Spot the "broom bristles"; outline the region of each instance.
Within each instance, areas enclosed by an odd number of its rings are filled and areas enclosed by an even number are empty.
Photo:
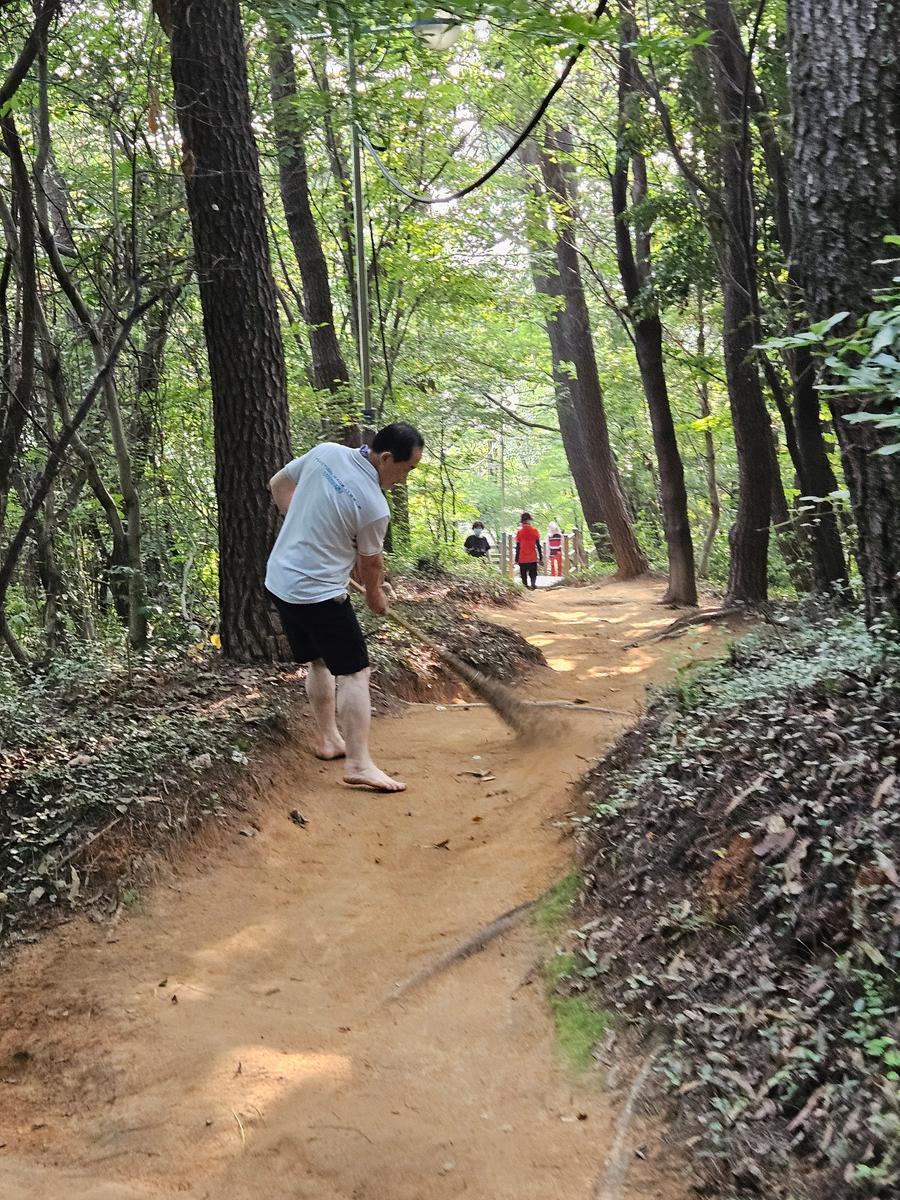
[[[467,683],[471,690],[487,703],[508,726],[520,735],[533,732],[542,724],[541,719],[533,708],[513,694],[507,686],[497,680],[488,677],[450,652],[442,649],[439,653],[444,663]]]

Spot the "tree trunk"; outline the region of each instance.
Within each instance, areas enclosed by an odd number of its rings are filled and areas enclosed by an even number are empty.
[[[223,651],[228,657],[246,660],[270,658],[277,653],[277,640],[263,586],[267,558],[276,534],[277,515],[268,490],[268,480],[289,458],[289,430],[284,357],[266,236],[264,205],[256,144],[252,132],[243,35],[238,0],[209,0],[200,6],[188,0],[173,0],[171,36],[172,68],[176,106],[184,144],[183,167],[194,245],[212,388],[215,441],[215,483],[218,506],[220,622]]]
[[[724,244],[722,248],[723,330],[723,355],[738,458],[739,487],[737,516],[730,532],[731,559],[726,602],[757,603],[767,598],[767,562],[772,490],[771,429],[753,351],[758,339],[753,200],[748,148],[744,134],[745,107],[743,82],[734,45],[728,34],[730,10],[728,0],[705,0],[706,19],[713,32],[711,59],[714,73],[720,126],[723,185]]]
[[[818,499],[801,502],[797,525],[807,537],[810,545],[814,585],[819,592],[847,586],[847,569],[835,513],[829,497],[837,488],[823,436],[818,392],[815,387],[815,366],[808,347],[787,352],[793,395],[793,430],[789,429],[786,414],[782,412],[789,447],[804,495]],[[793,230],[791,221],[789,172],[777,130],[765,97],[758,86],[733,9],[729,3],[720,6],[724,33],[733,49],[737,68],[759,136],[770,184],[776,234],[788,268],[789,325],[794,328],[799,293],[796,266],[793,257]]]
[[[890,283],[892,267],[873,262],[886,257],[881,238],[900,231],[900,58],[898,54],[896,5],[878,0],[789,0],[794,148],[793,228],[795,258],[811,321],[820,320],[845,309],[858,318],[872,307],[875,290]],[[849,412],[890,409],[887,397],[852,397],[833,400],[832,411],[858,532],[858,555],[869,621],[885,616],[900,624],[900,456],[877,453],[897,435],[843,419]]]
[[[326,54],[323,47],[321,61],[317,64],[309,53],[307,59],[314,81],[322,97],[322,132],[333,180],[340,196],[340,206],[337,218],[340,245],[346,283],[351,331],[355,342],[358,346],[358,325],[354,262],[353,206],[349,167],[333,119],[334,104],[327,72]]]
[[[538,149],[537,155],[547,195],[554,209],[556,277],[550,285],[559,295],[563,304],[552,311],[547,320],[554,360],[554,379],[566,385],[559,424],[564,439],[575,438],[571,460],[578,464],[578,473],[572,471],[581,494],[580,475],[592,491],[591,507],[597,502],[608,532],[620,579],[634,578],[648,571],[648,563],[636,539],[610,440],[574,231],[574,212],[571,188],[566,169],[557,157],[565,142],[558,136],[548,132],[546,146]],[[584,514],[593,528],[590,512],[586,509]]]
[[[393,536],[393,549],[408,553],[411,545],[411,534],[408,483],[405,481],[396,485],[388,495],[389,504],[391,509],[391,520],[390,525]]]
[[[711,430],[707,426],[704,430],[705,454],[703,458],[710,508],[710,521],[702,548],[698,570],[699,575],[704,578],[708,575],[711,553],[719,528],[721,516],[721,505],[717,480],[715,446]],[[705,311],[702,291],[698,290],[697,305],[697,356],[701,360],[706,356],[706,340]],[[709,398],[709,387],[705,374],[698,384],[701,413],[701,418],[709,418],[712,414]]]
[[[802,524],[813,544],[812,562],[815,588],[819,591],[848,588],[847,567],[835,510],[829,498],[838,487],[825,444],[820,413],[820,397],[816,385],[815,366],[809,348],[798,348],[791,357],[790,364],[793,376],[795,430],[801,467],[800,483],[803,494],[800,503],[802,509],[810,509]]]
[[[773,430],[770,443],[771,479],[772,483],[771,504],[771,521],[778,547],[792,583],[798,593],[810,591],[812,584],[812,576],[805,545],[799,536],[794,516],[788,504],[781,475],[776,438]]]
[[[631,54],[626,45],[633,40],[633,22],[626,20],[620,52],[619,99],[616,164],[610,177],[618,267],[634,335],[636,355],[649,414],[659,474],[659,491],[669,567],[669,584],[664,600],[675,605],[697,605],[697,595],[693,546],[690,527],[684,471],[668,394],[663,353],[663,329],[650,285],[650,239],[648,230],[637,233],[637,258],[628,221],[628,175],[630,158],[635,162],[633,200],[636,205],[647,199],[645,164],[642,155],[628,144],[630,110],[637,101]]]
[[[350,376],[336,335],[328,268],[310,202],[305,142],[298,102],[296,72],[292,48],[283,31],[269,23],[269,70],[281,193],[288,230],[301,275],[304,300],[304,316],[309,332],[314,387],[337,398],[327,406],[326,423],[330,435],[339,435],[348,415],[346,402]]]
[[[19,452],[23,429],[32,408],[35,367],[36,327],[35,315],[38,302],[38,292],[35,235],[35,217],[31,187],[13,114],[9,112],[0,119],[0,129],[9,159],[13,194],[17,203],[19,220],[18,251],[21,298],[20,335],[17,349],[10,359],[10,397],[3,397],[3,407],[0,412],[0,524],[4,516],[14,468]]]
[[[551,353],[551,367],[559,428],[568,465],[587,526],[599,557],[604,557],[605,539],[598,538],[598,532],[604,521],[604,512],[597,478],[587,454],[575,406],[574,392],[576,383],[569,365],[568,349],[564,333],[564,320],[559,319],[565,304],[561,277],[556,270],[544,271],[542,263],[546,250],[544,243],[548,234],[546,220],[546,198],[538,182],[532,178],[526,224],[532,275],[536,293],[546,301],[544,321]],[[520,156],[527,169],[539,168],[540,156],[536,143],[529,141],[522,148]],[[501,509],[506,509],[505,467],[503,429],[501,424],[500,482],[501,490]]]

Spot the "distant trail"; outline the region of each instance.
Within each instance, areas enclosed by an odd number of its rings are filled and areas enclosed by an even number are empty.
[[[178,874],[152,888],[113,929],[76,920],[22,950],[0,984],[0,1196],[9,1200],[364,1200],[593,1200],[599,1168],[615,1150],[625,1116],[595,1079],[574,1080],[561,1069],[537,963],[548,950],[527,919],[527,905],[570,868],[571,785],[630,720],[597,710],[573,714],[562,731],[551,723],[523,746],[485,709],[473,708],[450,717],[428,705],[375,723],[377,760],[412,784],[401,797],[373,796],[340,788],[340,765],[317,762],[300,743],[275,757],[276,785],[259,803],[255,838],[206,839],[185,850]],[[669,642],[627,650],[623,644],[666,627],[669,614],[657,604],[662,584],[643,582],[576,589],[547,589],[492,618],[510,624],[543,649],[552,670],[536,672],[522,691],[529,699],[584,699],[589,707],[637,710],[647,684],[663,679],[685,648]],[[655,1166],[655,1132],[641,1127],[647,1161],[629,1160],[615,1200],[688,1200],[687,1187]],[[724,642],[724,631],[706,635],[710,653]],[[288,816],[298,806],[308,821],[301,829]]]

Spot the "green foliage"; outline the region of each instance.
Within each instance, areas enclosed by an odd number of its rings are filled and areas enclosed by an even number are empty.
[[[880,305],[859,321],[852,332],[832,336],[832,330],[844,323],[850,313],[841,312],[811,326],[809,330],[790,337],[772,339],[764,345],[776,349],[806,346],[813,348],[822,360],[831,382],[820,384],[819,391],[827,396],[851,399],[858,397],[871,407],[867,410],[843,413],[841,418],[850,423],[866,423],[887,434],[900,428],[900,287],[879,289],[876,294]],[[880,455],[900,454],[900,441],[887,440],[873,452]],[[900,245],[900,236],[890,235],[884,241],[891,246]],[[900,257],[881,261],[886,265],[900,264]],[[894,277],[894,284],[900,284],[899,275]],[[887,408],[891,403],[896,406],[892,411]]]
[[[606,1010],[596,1009],[580,996],[562,996],[552,993],[550,1000],[557,1040],[564,1060],[571,1070],[585,1072],[592,1064],[594,1051],[613,1022],[613,1014]]]
[[[774,624],[761,627],[734,645],[729,662],[685,667],[675,691],[683,712],[700,715],[761,700],[785,696],[810,688],[828,688],[836,681],[860,670],[871,669],[898,657],[900,642],[888,631],[871,630],[857,614],[842,615],[814,609],[812,618],[802,612],[777,618]]]
[[[338,4],[315,0],[257,0],[244,15],[249,80],[285,349],[294,453],[303,453],[358,406],[353,287],[348,254],[348,91],[345,39],[352,26],[359,60],[358,116],[392,170],[414,190],[448,191],[466,183],[503,153],[552,84],[561,59],[582,41],[611,50],[620,35],[616,10],[592,22],[592,6],[568,0],[460,0],[446,7],[464,23],[452,54],[432,54],[408,28],[412,10],[400,0]],[[126,309],[128,281],[137,274],[145,288],[160,278],[185,284],[163,333],[159,370],[149,391],[138,386],[139,366],[156,330],[152,316],[141,322],[115,376],[141,502],[150,641],[162,647],[199,641],[216,630],[218,571],[211,394],[181,172],[181,153],[166,39],[150,10],[130,1],[67,12],[64,34],[47,47],[52,156],[75,246],[66,261],[94,312]],[[428,440],[424,463],[410,480],[408,556],[455,564],[467,521],[480,515],[495,540],[527,506],[543,528],[552,517],[568,528],[585,525],[560,437],[546,328],[554,307],[535,295],[529,246],[537,237],[540,268],[552,267],[553,214],[528,209],[535,173],[515,158],[485,187],[452,205],[410,205],[367,159],[364,179],[373,308],[371,343],[379,422],[401,417],[419,423]],[[728,577],[728,532],[736,503],[737,460],[720,358],[717,262],[705,221],[667,149],[655,112],[639,104],[629,141],[647,161],[649,196],[628,213],[629,224],[651,238],[652,272],[642,294],[642,311],[659,312],[666,331],[666,365],[697,548],[713,518],[706,467],[714,454],[722,513],[707,572],[716,583]],[[655,568],[667,560],[652,435],[632,342],[623,327],[607,168],[615,151],[615,86],[604,58],[585,53],[553,105],[553,122],[571,127],[579,209],[576,230],[612,444],[641,541]],[[76,488],[79,467],[73,455],[50,502],[61,516],[54,546],[66,588],[52,625],[35,553],[29,548],[7,606],[8,625],[29,658],[41,661],[72,641],[94,642],[101,654],[120,646],[128,580],[114,558],[109,515],[91,484]],[[303,287],[281,200],[270,93],[267,21],[291,27],[298,89],[287,115],[305,151],[311,202],[329,274],[337,334],[352,380],[338,400],[312,387]],[[661,5],[638,35],[638,57],[648,55],[670,100],[674,128],[715,182],[716,134],[703,108],[708,33],[700,16]],[[72,407],[92,369],[89,349],[42,259],[42,279]],[[82,432],[123,524],[121,481],[100,406]],[[757,55],[770,95],[783,95],[779,16],[765,13]],[[12,62],[31,15],[26,5],[13,6],[17,19],[0,33],[0,73]],[[22,487],[30,487],[46,456],[46,442],[29,426],[24,439]],[[20,112],[32,111],[39,93],[31,76],[16,97]],[[37,157],[36,122],[23,121],[21,130],[29,163]],[[787,574],[776,550],[772,557],[774,585],[786,589]],[[698,294],[703,294],[706,349],[699,347]],[[22,514],[15,494],[6,513],[9,529]],[[794,477],[781,440],[785,480]]]
[[[553,936],[561,932],[571,912],[581,886],[581,877],[579,871],[571,871],[542,896],[533,913],[533,920],[538,929]]]

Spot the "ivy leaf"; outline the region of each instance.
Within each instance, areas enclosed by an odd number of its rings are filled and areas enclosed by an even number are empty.
[[[842,311],[822,321],[814,323],[810,327],[810,332],[820,338],[845,319],[850,315],[849,311]]]

